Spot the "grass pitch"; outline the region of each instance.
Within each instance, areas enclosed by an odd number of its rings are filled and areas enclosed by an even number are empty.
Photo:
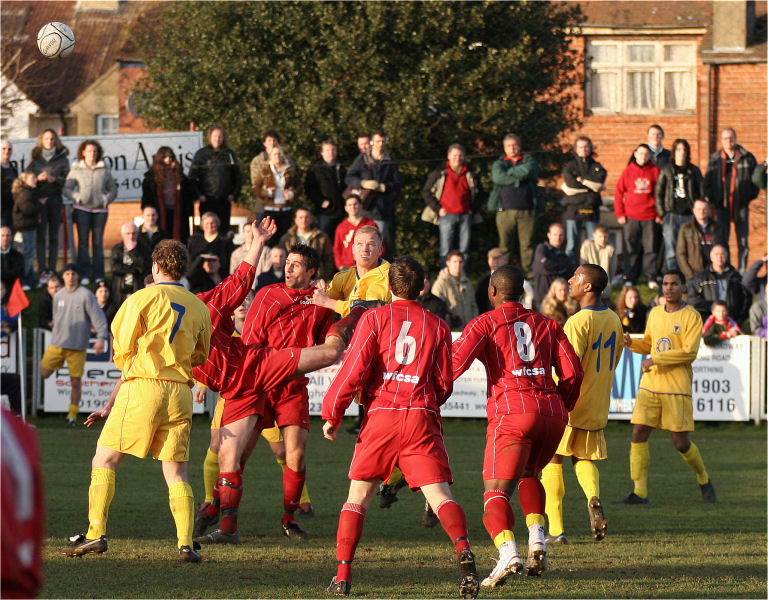
[[[90,461],[100,429],[64,428],[63,418],[50,416],[35,421],[42,450],[47,502],[47,541],[43,598],[320,598],[335,571],[335,534],[339,510],[346,497],[348,468],[355,437],[342,432],[336,442],[323,441],[320,420],[313,419],[308,451],[308,484],[317,516],[304,522],[311,539],[297,543],[284,538],[280,529],[282,498],[280,470],[262,440],[245,470],[245,493],[240,510],[241,546],[204,546],[202,564],[184,564],[176,561],[175,532],[159,464],[127,457],[117,471],[117,487],[108,524],[109,552],[75,560],[60,553],[68,535],[86,531]],[[569,545],[549,547],[549,570],[540,578],[516,577],[492,591],[481,590],[480,597],[513,598],[719,598],[766,597],[766,428],[749,425],[699,425],[693,437],[700,449],[718,494],[717,505],[703,504],[695,477],[673,447],[665,431],[651,435],[650,505],[643,506],[612,505],[632,489],[628,464],[630,425],[611,421],[607,430],[610,458],[600,463],[601,493],[608,521],[608,535],[602,543],[591,540],[585,499],[569,464],[565,463],[565,524]],[[442,528],[422,529],[423,496],[400,490],[398,502],[385,511],[372,503],[355,560],[352,596],[366,598],[453,598],[457,596],[455,554]],[[483,527],[481,468],[485,429],[482,420],[446,419],[445,432],[455,480],[454,493],[466,512],[481,579],[493,568],[496,552]],[[202,463],[208,443],[207,421],[197,416],[193,424],[190,476],[197,502],[203,498]],[[515,496],[512,505],[517,517],[516,536],[524,552],[528,534]]]

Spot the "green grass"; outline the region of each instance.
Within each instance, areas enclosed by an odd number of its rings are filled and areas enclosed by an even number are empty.
[[[99,431],[64,428],[61,416],[37,419],[47,494],[47,541],[43,597],[150,598],[293,598],[320,597],[335,571],[335,535],[338,513],[348,488],[347,471],[355,438],[343,432],[334,444],[322,439],[319,420],[313,419],[308,461],[309,485],[317,515],[304,523],[311,537],[304,543],[289,542],[280,532],[281,474],[266,445],[260,442],[245,471],[245,494],[240,511],[241,546],[203,547],[203,565],[177,563],[174,528],[159,464],[127,457],[118,470],[116,495],[111,508],[108,532],[110,550],[104,555],[67,559],[61,552],[66,536],[86,530],[90,461]],[[628,473],[629,424],[611,422],[607,431],[610,458],[600,463],[602,496],[609,522],[608,537],[600,544],[589,536],[586,502],[570,467],[566,465],[565,523],[570,545],[550,547],[549,569],[541,579],[520,577],[481,597],[616,598],[766,597],[766,428],[740,424],[700,426],[692,437],[699,446],[718,493],[717,505],[703,505],[695,478],[673,447],[666,432],[651,435],[650,506],[612,505],[632,488]],[[387,511],[371,505],[355,561],[352,594],[357,597],[455,598],[455,555],[442,528],[421,529],[422,496],[401,489],[398,502]],[[496,553],[482,525],[481,466],[485,424],[479,420],[448,419],[444,426],[455,479],[454,493],[466,511],[481,578],[493,567]],[[198,502],[202,497],[202,464],[208,440],[207,422],[196,416],[192,433],[191,480]],[[527,535],[515,497],[512,502],[518,521],[514,531],[524,551]]]

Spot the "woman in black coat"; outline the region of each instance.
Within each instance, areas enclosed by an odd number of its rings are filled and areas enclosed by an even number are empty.
[[[152,168],[145,173],[142,185],[142,191],[141,210],[150,205],[158,211],[160,229],[169,233],[173,238],[186,244],[189,237],[189,219],[193,214],[196,189],[193,183],[184,175],[172,149],[166,146],[161,146],[154,156]]]

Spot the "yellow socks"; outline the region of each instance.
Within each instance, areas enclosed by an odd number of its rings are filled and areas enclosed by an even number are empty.
[[[169,505],[176,525],[178,542],[176,547],[188,546],[192,546],[192,536],[194,516],[194,500],[192,488],[187,482],[177,482],[169,487]]]
[[[305,480],[300,499],[300,504],[312,503],[308,491],[307,485]],[[283,459],[276,458],[276,461],[284,472],[286,465],[286,461]]]
[[[549,531],[550,535],[557,536],[563,533],[564,530],[562,508],[562,502],[565,492],[563,476],[563,464],[548,463],[541,472],[541,481],[546,493],[546,515],[549,522]]]
[[[109,507],[115,492],[115,471],[107,468],[93,468],[91,475],[91,482],[89,488],[89,528],[85,538],[90,539],[97,539],[106,534],[106,529]]]
[[[77,420],[76,419],[79,413],[79,406],[76,404],[70,404],[69,406],[69,410],[67,415],[67,419]]]
[[[599,486],[599,472],[595,464],[589,460],[579,460],[574,465],[574,470],[578,481],[583,490],[588,501],[594,496],[600,497]]]
[[[545,524],[545,520],[544,515],[539,514],[535,513],[531,513],[526,516],[526,526],[530,527],[533,525],[540,525],[543,527]]]
[[[397,483],[403,479],[403,475],[401,470],[397,467],[395,467],[392,472],[390,476],[386,482],[387,485],[393,485]]]
[[[648,494],[647,489],[647,479],[650,460],[650,455],[648,442],[636,443],[632,442],[630,452],[630,476],[634,483],[634,493],[641,498],[647,498]]]
[[[510,530],[503,530],[494,538],[493,542],[498,550],[505,542],[514,542],[515,540],[513,532]]]
[[[213,498],[213,490],[219,475],[219,470],[218,455],[209,448],[206,455],[203,468],[205,495],[205,502],[212,502]]]
[[[698,447],[692,442],[691,443],[688,451],[684,453],[680,453],[682,457],[691,469],[693,470],[696,475],[699,485],[704,485],[709,481],[709,477],[700,454]]]

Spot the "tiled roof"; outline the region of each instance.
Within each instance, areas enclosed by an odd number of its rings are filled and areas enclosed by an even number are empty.
[[[117,10],[93,10],[84,2],[65,1],[19,1],[3,0],[0,9],[2,41],[2,62],[5,70],[23,92],[45,112],[55,112],[63,110],[89,86],[107,71],[121,55],[121,50],[136,18],[154,3],[145,1],[115,2]],[[46,23],[53,21],[63,22],[72,27],[76,40],[74,52],[66,59],[50,60],[41,55],[37,48],[36,38],[38,30]],[[29,66],[19,75],[14,77],[14,69],[7,66],[13,64],[12,57],[18,52],[20,66]]]
[[[756,23],[753,37],[743,52],[716,52],[712,50],[712,40],[713,4],[716,0],[673,1],[669,0],[632,0],[618,1],[596,0],[577,1],[585,17],[582,21],[583,26],[625,28],[649,28],[668,29],[686,27],[706,27],[707,31],[702,39],[701,48],[704,61],[732,60],[737,62],[744,61],[766,61],[766,1],[754,2]]]
[[[667,0],[651,1],[599,1],[577,1],[586,18],[582,24],[596,26],[627,27],[696,27],[709,26],[712,20],[712,11],[711,0],[687,1],[671,1]]]

